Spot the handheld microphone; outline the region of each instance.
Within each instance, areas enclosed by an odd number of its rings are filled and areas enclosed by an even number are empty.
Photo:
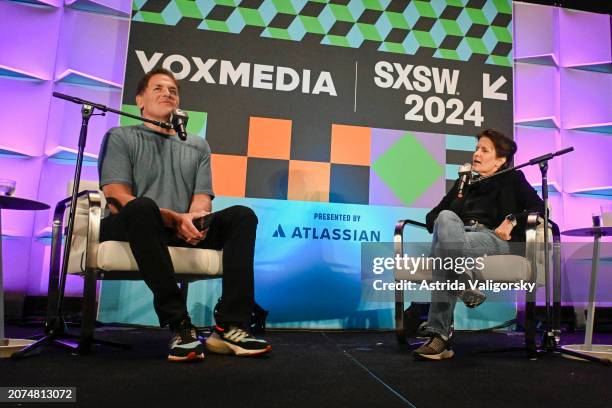
[[[460,167],[458,172],[460,177],[458,193],[457,198],[462,199],[464,195],[464,189],[466,185],[471,177],[471,174],[472,166],[470,163],[466,163]]]
[[[177,109],[173,113],[171,117],[171,121],[173,128],[177,133],[179,137],[182,141],[186,141],[187,135],[186,128],[188,120],[188,114],[181,109]]]

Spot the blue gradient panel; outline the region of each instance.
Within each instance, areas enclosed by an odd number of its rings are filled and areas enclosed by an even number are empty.
[[[447,180],[454,180],[458,178],[458,170],[459,172],[460,165],[452,164],[446,164],[445,167],[445,176]]]
[[[450,135],[446,135],[446,150],[455,150],[474,151],[477,145],[477,141],[475,137],[471,136]]]
[[[394,328],[393,302],[366,301],[361,298],[361,242],[393,242],[393,226],[400,219],[424,220],[427,209],[256,199],[240,199],[219,197],[213,202],[216,210],[239,204],[251,207],[259,217],[256,246],[255,265],[256,301],[265,309],[271,311],[268,319],[269,327],[322,328]],[[159,322],[152,308],[152,296],[143,282],[104,282],[100,304],[99,320],[106,322],[126,322],[155,325]],[[515,311],[513,299],[508,299],[506,303],[492,302],[479,307],[477,313],[462,307],[457,307],[455,328],[460,329],[475,329],[494,326],[514,317]],[[212,309],[221,293],[221,280],[192,283],[189,290],[188,308],[196,324],[207,325],[212,324]],[[405,242],[429,242],[432,236],[422,229],[407,228]],[[334,216],[340,216],[349,220],[325,220]]]

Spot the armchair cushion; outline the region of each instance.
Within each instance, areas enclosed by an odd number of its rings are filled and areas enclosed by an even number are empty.
[[[176,274],[182,274],[214,276],[222,276],[222,252],[214,250],[193,248],[175,247],[169,247],[169,250]],[[138,267],[131,251],[129,243],[120,241],[108,241],[100,243],[98,249],[97,258],[98,268],[107,271],[138,271]]]

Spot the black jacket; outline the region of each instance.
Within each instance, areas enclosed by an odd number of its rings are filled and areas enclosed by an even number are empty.
[[[527,181],[522,171],[518,170],[503,174],[487,180],[468,186],[462,199],[457,199],[459,180],[457,180],[452,188],[435,208],[426,215],[426,222],[429,233],[433,232],[434,221],[442,210],[450,210],[454,212],[464,221],[475,220],[494,230],[500,225],[508,214],[514,214],[517,218],[518,224],[513,229],[511,235],[511,241],[518,242],[525,242],[525,230],[527,214],[533,212],[543,214],[544,210],[543,202],[534,189]]]

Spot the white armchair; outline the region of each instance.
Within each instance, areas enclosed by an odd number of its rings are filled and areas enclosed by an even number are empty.
[[[526,231],[525,256],[513,255],[492,255],[484,258],[484,267],[479,278],[496,282],[512,283],[521,281],[535,283],[537,288],[545,286],[547,281],[544,271],[544,230],[542,220],[537,213],[528,214]],[[555,289],[553,328],[558,332],[559,322],[559,310],[558,293],[560,266],[560,234],[557,226],[551,221],[549,231],[550,242],[553,247],[551,253],[553,257],[554,280],[553,284]],[[536,353],[535,332],[535,291],[526,293],[525,320],[525,336],[526,350],[529,358],[534,358]],[[404,321],[404,304],[405,294],[403,290],[395,290],[395,323],[397,339],[401,343],[406,343],[408,331]],[[409,225],[425,229],[425,224],[410,220],[399,220],[395,227],[394,238],[394,252],[401,257],[404,253],[404,228]],[[403,269],[396,269],[394,275],[396,282],[403,281],[420,282],[424,281],[432,282],[432,270],[420,269],[412,273]]]
[[[96,280],[142,280],[141,275],[128,243],[119,241],[99,242],[99,236],[103,196],[99,190],[84,190],[79,193],[73,234],[67,271],[68,275],[78,275],[84,278],[82,320],[79,347],[79,352],[87,352],[92,344],[97,313],[96,302]],[[187,298],[189,282],[222,277],[222,251],[194,248],[168,247],[175,270],[176,279],[180,284],[182,295]],[[49,283],[49,298],[48,319],[56,313],[55,306],[60,292],[58,287],[59,279],[61,245],[58,245],[58,239],[63,229],[63,220],[70,203],[70,196],[57,204],[54,212],[51,263]]]

